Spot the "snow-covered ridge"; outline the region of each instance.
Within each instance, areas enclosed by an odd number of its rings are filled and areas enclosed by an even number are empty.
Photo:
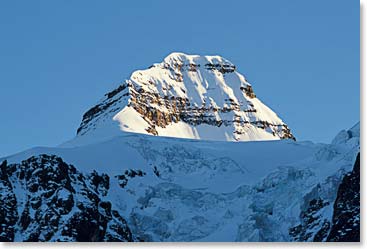
[[[82,122],[78,130],[76,140],[97,140],[101,138],[113,137],[123,131],[155,135],[198,139],[230,141],[274,140],[294,137],[286,124],[269,108],[256,97],[251,85],[242,74],[238,72],[235,65],[229,61],[219,56],[210,56],[188,55],[181,53],[172,53],[160,63],[153,64],[150,68],[133,72],[131,77],[105,96],[99,103],[84,114]]]
[[[350,129],[341,132],[332,144],[314,144],[310,142],[297,142],[290,140],[239,143],[218,141],[204,141],[150,136],[136,133],[125,133],[108,141],[76,147],[34,148],[0,160],[0,194],[0,241],[182,241],[208,241],[355,241],[359,240],[359,167],[357,155],[359,151],[359,124]]]

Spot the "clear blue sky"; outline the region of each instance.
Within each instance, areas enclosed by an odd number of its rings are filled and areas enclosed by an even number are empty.
[[[174,51],[196,54],[219,54],[236,64],[240,72],[246,75],[260,99],[278,113],[293,131],[298,140],[311,140],[317,142],[329,142],[339,130],[350,127],[359,121],[359,1],[342,0],[282,1],[226,0],[190,1],[90,1],[0,1],[0,157],[35,146],[53,146],[72,138],[75,134],[83,113],[94,104],[107,92],[137,69],[143,69],[155,62],[160,62],[165,56]]]

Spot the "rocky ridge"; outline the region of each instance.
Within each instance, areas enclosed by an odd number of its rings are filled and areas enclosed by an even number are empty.
[[[174,53],[164,59],[162,63],[155,64],[148,69],[134,72],[131,77],[112,91],[106,94],[100,102],[84,114],[82,122],[77,132],[78,136],[83,136],[114,121],[119,123],[119,129],[124,131],[136,132],[154,135],[173,136],[189,138],[200,138],[212,140],[230,140],[234,141],[253,140],[295,139],[287,125],[271,110],[258,100],[251,86],[230,61],[218,56],[197,56]],[[219,127],[224,127],[226,135],[219,138],[212,138],[200,129],[210,129],[215,132],[223,132]],[[130,126],[131,115],[139,121]],[[176,132],[172,134],[166,128],[171,126]],[[179,122],[182,126],[173,126]],[[179,129],[186,130],[180,133]],[[137,127],[140,123],[142,127]]]
[[[1,189],[0,210],[0,241],[27,241],[31,242],[48,241],[79,241],[83,242],[106,241],[133,241],[133,237],[127,223],[117,210],[113,209],[111,202],[104,200],[109,190],[109,176],[105,174],[99,174],[95,171],[86,175],[81,173],[72,165],[67,164],[59,157],[51,155],[41,155],[25,160],[18,164],[7,165],[7,161],[2,162],[0,169],[0,183]]]

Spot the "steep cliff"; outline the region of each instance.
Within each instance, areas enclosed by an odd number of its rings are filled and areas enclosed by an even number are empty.
[[[99,174],[94,171],[89,174],[82,174],[72,165],[66,164],[61,158],[51,155],[40,155],[36,157],[31,157],[19,163],[8,165],[6,160],[1,164],[0,173],[0,188],[1,192],[0,205],[0,241],[28,241],[32,242],[45,241],[132,241],[133,237],[127,223],[113,207],[110,201],[104,200],[109,190],[109,176],[105,174]]]
[[[234,141],[295,139],[287,125],[269,108],[260,101],[255,94],[251,85],[231,62],[219,56],[206,56],[188,55],[181,53],[171,53],[163,62],[152,65],[149,69],[135,71],[131,77],[112,91],[106,94],[100,102],[85,113],[81,124],[77,132],[78,137],[87,136],[94,140],[98,137],[112,137],[120,131],[134,132],[153,135],[212,140]]]

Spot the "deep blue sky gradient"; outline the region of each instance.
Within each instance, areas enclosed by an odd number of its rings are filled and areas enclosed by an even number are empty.
[[[317,142],[328,142],[342,129],[352,127],[359,119],[359,1],[336,0],[282,1],[224,0],[146,1],[15,1],[0,1],[0,157],[35,146],[54,146],[72,138],[75,134],[83,113],[100,99],[103,95],[136,70],[146,68],[174,51],[206,55],[218,54],[232,61],[253,85],[254,91],[262,101],[276,111],[293,131],[298,140],[311,140]]]

